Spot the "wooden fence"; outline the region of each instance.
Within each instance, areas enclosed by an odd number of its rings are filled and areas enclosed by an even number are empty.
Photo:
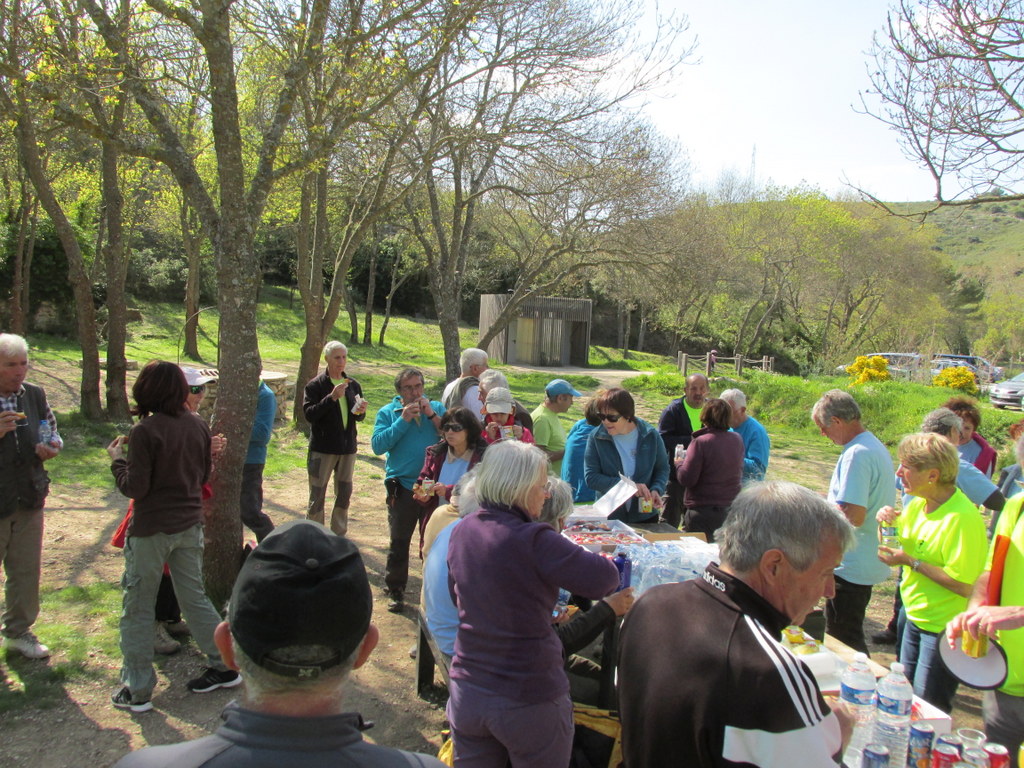
[[[684,377],[689,376],[689,369],[693,368],[695,372],[702,372],[709,377],[721,372],[722,366],[728,366],[733,368],[737,377],[741,374],[744,368],[757,368],[766,372],[772,372],[774,367],[774,357],[766,356],[759,358],[752,358],[740,356],[729,357],[717,355],[713,361],[710,354],[700,355],[692,355],[681,351],[676,354],[678,367]]]

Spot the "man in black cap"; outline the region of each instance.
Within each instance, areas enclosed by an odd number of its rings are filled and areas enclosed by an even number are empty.
[[[350,671],[363,665],[380,639],[377,627],[371,623],[372,598],[363,562],[355,545],[311,520],[296,520],[275,528],[256,548],[243,565],[233,589],[227,620],[219,625],[214,636],[225,663],[243,673],[244,691],[241,703],[232,702],[223,713],[224,723],[213,735],[180,744],[146,748],[121,758],[116,768],[152,768],[175,765],[215,768],[264,768],[366,766],[385,768],[433,768],[444,765],[432,757],[366,743],[359,733],[367,728],[359,714],[343,712],[343,690]]]

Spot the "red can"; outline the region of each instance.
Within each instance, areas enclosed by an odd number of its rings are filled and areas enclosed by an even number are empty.
[[[1003,745],[995,743],[986,743],[983,748],[990,760],[990,768],[1008,768],[1010,761],[1008,749]]]
[[[932,750],[931,757],[931,768],[953,768],[960,758],[959,752],[955,746],[943,743],[936,743]]]

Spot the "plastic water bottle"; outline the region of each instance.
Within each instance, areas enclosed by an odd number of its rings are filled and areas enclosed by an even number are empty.
[[[904,766],[906,762],[913,698],[913,689],[904,675],[904,666],[898,662],[892,662],[890,673],[878,682],[876,701],[877,700],[873,742],[884,744],[890,751],[890,764],[894,766]]]
[[[865,745],[872,740],[876,706],[875,702],[876,680],[868,665],[866,653],[858,652],[851,663],[846,668],[842,675],[840,695],[855,719],[855,726],[846,755],[846,764],[851,765],[859,765],[858,757]]]
[[[38,435],[39,443],[45,445],[49,446],[52,439],[52,430],[48,420],[44,419],[39,422]]]

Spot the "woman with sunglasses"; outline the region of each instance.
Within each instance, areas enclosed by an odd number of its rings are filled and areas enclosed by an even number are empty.
[[[623,388],[611,388],[597,399],[597,407],[602,423],[589,436],[585,456],[585,482],[600,498],[619,482],[620,473],[632,479],[637,485],[636,495],[613,512],[609,517],[629,523],[657,522],[669,474],[669,464],[665,446],[657,430],[645,421],[635,416],[635,406],[632,396]]]
[[[422,534],[430,517],[442,497],[447,502],[451,500],[452,492],[461,477],[479,462],[487,445],[482,436],[482,428],[478,419],[465,407],[457,406],[445,412],[440,423],[442,438],[438,444],[428,447],[425,452],[425,461],[413,490],[413,498],[427,509],[420,522],[422,547]]]

